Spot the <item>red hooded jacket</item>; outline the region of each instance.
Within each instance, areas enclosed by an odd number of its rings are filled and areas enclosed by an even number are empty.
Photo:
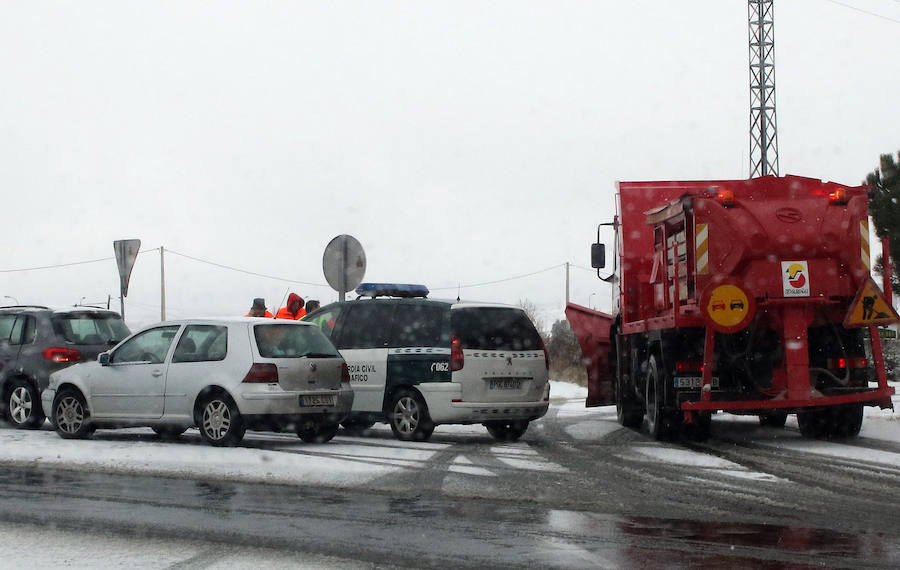
[[[306,314],[306,310],[303,308],[304,302],[303,298],[294,293],[290,293],[288,297],[286,306],[279,309],[276,314],[276,319],[298,320]],[[294,302],[299,302],[300,307],[296,313],[291,312],[289,308]]]

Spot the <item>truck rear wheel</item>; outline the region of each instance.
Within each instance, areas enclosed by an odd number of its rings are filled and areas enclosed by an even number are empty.
[[[668,440],[678,433],[680,425],[675,416],[667,409],[665,399],[665,375],[659,369],[655,356],[651,356],[647,367],[646,388],[646,417],[650,436],[659,441]]]
[[[759,421],[760,425],[765,427],[782,428],[786,425],[787,413],[775,412],[773,413],[768,413],[759,415]]]
[[[798,412],[797,417],[801,434],[805,437],[812,438],[818,438],[839,439],[856,437],[860,431],[863,419],[863,404],[847,404],[821,409]]]
[[[858,436],[860,431],[863,419],[863,404],[847,404],[832,408],[832,420],[830,438],[852,438]]]
[[[615,396],[617,419],[622,426],[629,428],[639,427],[643,421],[644,411],[640,402],[626,386],[622,378],[617,377],[615,383]]]

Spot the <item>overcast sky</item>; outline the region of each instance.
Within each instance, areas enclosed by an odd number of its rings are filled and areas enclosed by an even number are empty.
[[[124,2],[3,2],[0,23],[0,186],[5,235],[0,253],[0,294],[23,302],[61,306],[118,296],[118,278],[114,261],[22,272],[12,270],[111,257],[115,239],[140,238],[146,251],[166,247],[167,317],[245,314],[253,297],[264,296],[273,312],[289,290],[327,303],[338,296],[329,288],[243,274],[182,257],[176,253],[284,279],[323,284],[322,250],[333,237],[347,232],[361,241],[369,261],[365,281],[423,282],[440,296],[478,300],[534,303],[547,321],[562,317],[565,289],[564,261],[571,262],[572,301],[609,309],[609,289],[586,269],[597,223],[612,220],[615,180],[734,179],[750,174],[747,0],[588,2]],[[781,172],[856,184],[878,165],[879,154],[900,151],[899,73],[900,3],[895,0],[778,0],[775,7],[778,142]],[[139,255],[126,302],[127,321],[134,327],[159,319],[160,260],[158,250]],[[554,268],[491,286],[464,287]]]

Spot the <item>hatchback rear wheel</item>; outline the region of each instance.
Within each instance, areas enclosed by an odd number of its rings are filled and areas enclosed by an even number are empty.
[[[41,408],[39,391],[29,380],[19,379],[12,383],[7,401],[8,419],[11,425],[18,428],[36,429],[43,425],[45,417]]]
[[[214,394],[206,396],[201,402],[199,427],[201,435],[206,442],[214,446],[236,446],[243,438],[245,430],[240,413],[231,398],[222,394]]]
[[[425,403],[419,394],[410,390],[400,390],[393,398],[389,412],[389,421],[393,432],[396,438],[405,441],[424,441],[429,439],[434,429],[434,425],[431,420]]]

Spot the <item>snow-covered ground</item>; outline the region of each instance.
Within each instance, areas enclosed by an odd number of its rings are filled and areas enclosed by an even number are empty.
[[[40,431],[0,429],[0,461],[7,465],[23,465],[182,477],[291,484],[298,483],[348,488],[364,486],[367,482],[395,471],[423,466],[436,454],[452,446],[436,437],[436,441],[417,443],[402,442],[389,437],[389,428],[380,423],[373,430],[382,437],[352,437],[340,435],[330,444],[304,444],[293,434],[248,433],[243,447],[219,449],[201,443],[195,429],[178,442],[161,441],[148,429],[140,428],[100,432],[91,440],[63,440],[47,425]],[[616,420],[614,407],[584,408],[586,388],[554,381],[551,390],[551,411],[559,420],[569,436],[579,441],[595,441],[620,429]],[[759,445],[776,445],[787,449],[845,457],[854,457],[891,465],[900,465],[900,454],[847,443],[815,441],[802,438],[796,430],[780,430],[775,438],[771,429],[754,427],[748,434]],[[721,470],[734,476],[764,479],[769,475],[747,472],[738,466],[696,451],[670,445],[648,445],[649,440],[624,451],[633,459],[691,465]],[[566,466],[548,462],[531,449],[526,440],[515,444],[491,445],[491,453],[499,463],[515,469],[548,472],[566,472]],[[900,443],[900,412],[867,408],[861,438]],[[453,462],[451,471],[463,474],[495,476],[490,470],[476,465],[467,457],[459,456]],[[486,434],[481,425],[459,426],[439,426],[435,434],[448,433],[484,438]],[[756,422],[756,418],[718,414],[713,423],[726,422]],[[796,428],[796,420],[791,416],[787,426]]]

